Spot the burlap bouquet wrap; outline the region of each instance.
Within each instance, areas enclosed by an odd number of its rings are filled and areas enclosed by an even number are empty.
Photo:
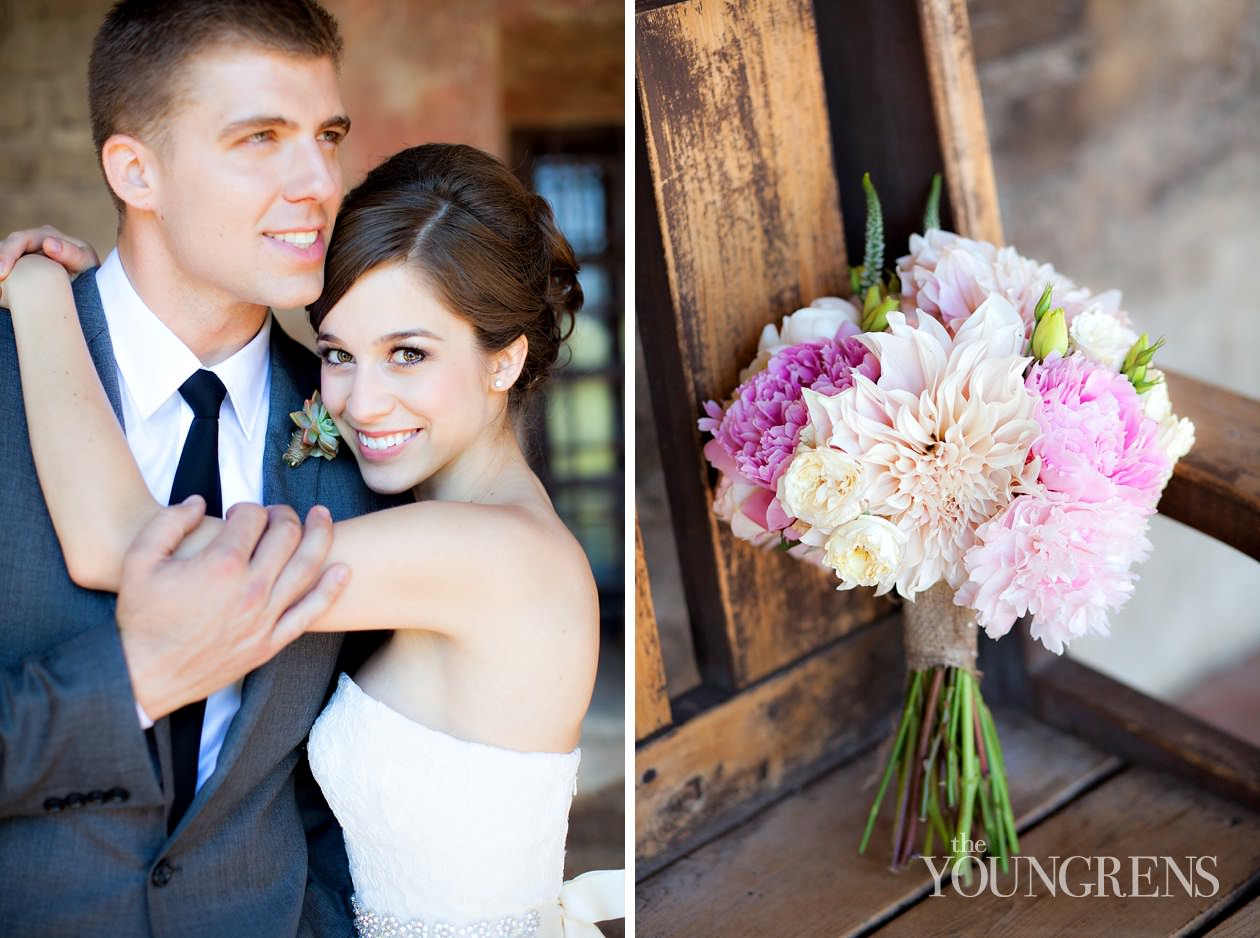
[[[903,639],[908,669],[920,671],[939,666],[954,667],[975,675],[978,641],[974,612],[953,603],[953,591],[946,582],[942,581],[916,596],[915,601],[905,603]]]

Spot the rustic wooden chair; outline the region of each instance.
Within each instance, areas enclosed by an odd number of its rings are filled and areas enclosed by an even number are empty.
[[[1140,856],[1215,857],[1216,891],[1190,896],[1173,881],[1168,898],[1071,898],[1025,887],[1016,897],[932,895],[932,879],[920,864],[893,876],[881,851],[856,854],[881,754],[900,699],[903,672],[898,609],[866,591],[835,592],[826,573],[736,540],[709,512],[712,482],[695,422],[700,402],[731,389],[764,324],[822,295],[847,292],[847,258],[861,253],[863,170],[876,176],[892,246],[918,227],[930,174],[945,169],[944,226],[1000,243],[1002,232],[964,0],[854,0],[841,4],[791,0],[637,0],[637,312],[701,685],[671,698],[664,675],[642,551],[638,559],[636,730],[636,926],[638,935],[1098,934],[1260,935],[1260,751],[1071,660],[1050,656],[1015,634],[981,648],[986,694],[997,707],[1025,856],[1121,857]],[[1160,511],[1260,560],[1260,404],[1188,378],[1171,376],[1177,411],[1195,420],[1199,440],[1165,491]]]

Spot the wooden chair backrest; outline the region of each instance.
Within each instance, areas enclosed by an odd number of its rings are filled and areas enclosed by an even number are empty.
[[[943,225],[961,233],[1001,242],[998,205],[964,0],[870,0],[816,5],[806,0],[640,2],[636,10],[636,309],[702,687],[670,704],[640,548],[636,694],[638,874],[646,875],[713,831],[732,824],[820,765],[845,760],[880,737],[903,683],[899,631],[887,622],[894,608],[868,591],[836,592],[830,573],[736,540],[711,512],[713,478],[696,425],[702,401],[726,396],[753,355],[763,326],[821,296],[848,294],[848,257],[860,258],[865,208],[859,180],[869,170],[882,198],[890,256],[903,252],[910,233],[919,230],[931,175],[944,171]]]

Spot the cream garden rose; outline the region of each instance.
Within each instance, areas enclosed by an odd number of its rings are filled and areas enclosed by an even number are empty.
[[[778,499],[785,512],[813,527],[829,533],[862,513],[864,481],[862,467],[857,460],[828,446],[815,447],[803,441],[798,447],[788,468],[779,478],[777,486]]]
[[[886,519],[871,515],[862,515],[841,526],[826,541],[823,563],[834,570],[841,580],[840,589],[848,589],[858,586],[876,586],[878,596],[888,591],[896,583],[896,575],[905,551],[907,537],[898,527]]]

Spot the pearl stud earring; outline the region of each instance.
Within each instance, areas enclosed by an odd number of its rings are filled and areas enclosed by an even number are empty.
[[[503,385],[503,378],[495,378],[493,384],[496,389],[502,389]]]

